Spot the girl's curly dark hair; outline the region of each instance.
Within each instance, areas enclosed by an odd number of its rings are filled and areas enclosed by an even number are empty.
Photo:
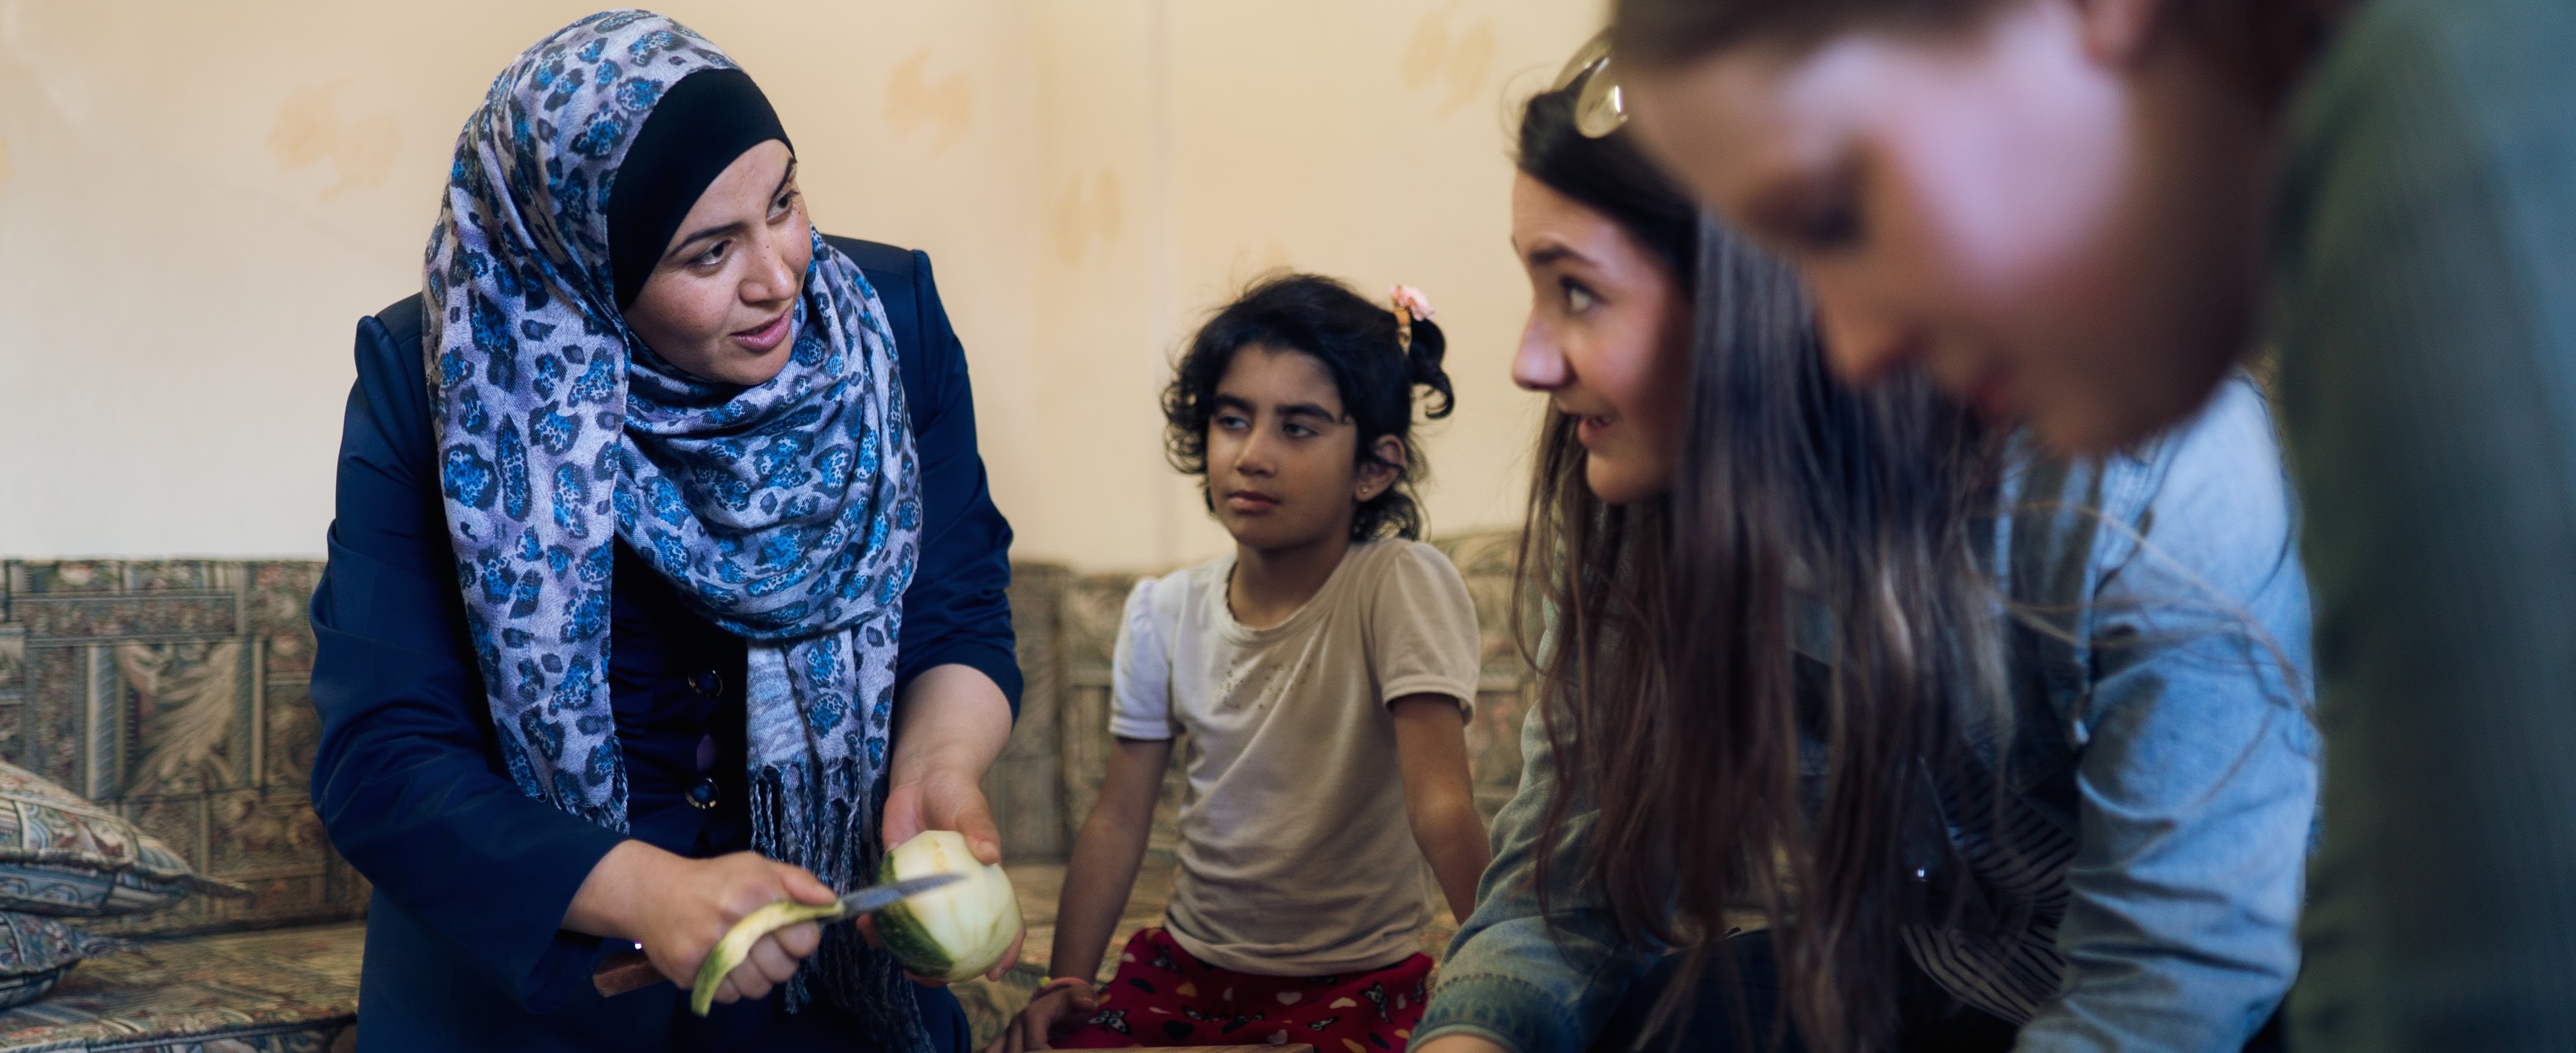
[[[1213,499],[1207,488],[1207,432],[1217,387],[1237,352],[1252,344],[1301,352],[1318,360],[1332,377],[1346,413],[1358,428],[1358,464],[1385,464],[1372,450],[1381,435],[1400,439],[1406,456],[1390,486],[1357,508],[1349,536],[1356,541],[1392,536],[1419,540],[1426,522],[1412,487],[1428,474],[1425,459],[1412,434],[1415,386],[1427,388],[1423,415],[1431,420],[1445,417],[1455,408],[1451,382],[1441,366],[1446,344],[1439,326],[1427,320],[1413,322],[1409,351],[1400,345],[1398,320],[1390,305],[1374,303],[1333,278],[1280,271],[1258,279],[1243,295],[1217,312],[1199,330],[1175,365],[1174,377],[1161,399],[1167,423],[1166,454],[1177,471],[1201,477],[1203,498],[1213,512]]]

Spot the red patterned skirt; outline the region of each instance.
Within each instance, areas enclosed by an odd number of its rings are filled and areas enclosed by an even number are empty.
[[[1159,927],[1139,930],[1125,946],[1113,981],[1101,991],[1097,1012],[1088,1022],[1049,1038],[1057,1048],[1306,1043],[1325,1053],[1402,1053],[1423,1013],[1432,959],[1420,953],[1389,967],[1358,974],[1311,977],[1263,976],[1223,969],[1197,961]]]

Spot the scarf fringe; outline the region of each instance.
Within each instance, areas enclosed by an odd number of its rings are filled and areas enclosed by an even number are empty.
[[[838,893],[872,884],[885,850],[874,820],[882,811],[887,784],[881,777],[861,793],[859,764],[846,760],[828,764],[818,779],[811,761],[763,766],[750,781],[748,800],[754,848],[766,857],[806,868]],[[900,1036],[906,1053],[930,1053],[915,986],[889,954],[867,943],[853,924],[825,925],[820,946],[786,986],[786,1006],[796,1013],[819,992],[838,1007],[860,1018],[869,1034],[881,1038]],[[832,801],[833,797],[860,805],[853,815]]]

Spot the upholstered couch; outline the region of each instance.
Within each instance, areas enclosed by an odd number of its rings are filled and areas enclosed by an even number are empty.
[[[138,941],[140,950],[85,961],[41,1001],[0,1014],[0,1053],[69,1050],[138,1053],[314,1053],[351,1048],[367,882],[332,851],[306,796],[317,731],[307,694],[313,646],[304,608],[321,571],[318,561],[0,561],[0,756],[119,812],[184,855],[200,872],[250,888],[248,898],[193,898],[166,912],[100,920],[85,928]],[[1028,691],[1011,743],[988,783],[1031,930],[1025,965],[1003,982],[969,984],[961,993],[987,1034],[1024,999],[1046,963],[1064,854],[1096,791],[1108,745],[1105,709],[1118,612],[1135,575],[1077,574],[1057,565],[1017,564],[1012,597]],[[1486,663],[1479,712],[1469,732],[1480,803],[1488,814],[1510,795],[1517,775],[1523,668],[1508,640],[1510,538],[1482,533],[1439,541],[1465,573],[1485,626]],[[1140,880],[1121,933],[1157,918],[1169,884],[1170,821],[1178,805],[1176,780],[1168,780],[1154,844],[1162,854]],[[1425,946],[1437,954],[1446,918]]]

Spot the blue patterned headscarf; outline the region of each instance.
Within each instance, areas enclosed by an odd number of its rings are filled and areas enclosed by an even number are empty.
[[[903,594],[915,570],[920,518],[915,454],[884,309],[857,265],[818,237],[795,312],[792,357],[778,377],[749,389],[700,381],[663,362],[630,330],[617,306],[605,209],[625,150],[664,93],[688,74],[734,64],[688,28],[653,13],[629,10],[593,14],[531,47],[506,69],[463,129],[425,267],[427,361],[446,510],[469,627],[507,767],[523,793],[611,830],[626,830],[628,787],[607,686],[612,561],[620,538],[702,616],[746,640],[750,805],[755,848],[844,890],[866,883],[882,850],[878,828]],[[799,1001],[814,967],[837,1002],[915,1035],[913,1002],[892,965],[838,925],[792,989]]]

